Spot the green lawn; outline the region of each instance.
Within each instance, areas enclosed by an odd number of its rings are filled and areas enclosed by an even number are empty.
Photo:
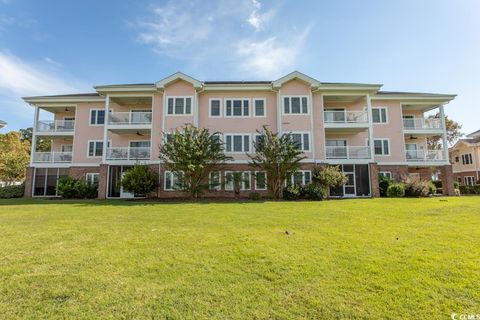
[[[168,203],[113,201],[0,200],[0,319],[22,318],[129,319],[328,319],[332,318],[449,319],[452,312],[480,314],[480,197],[409,199],[375,199],[315,202],[219,203]]]

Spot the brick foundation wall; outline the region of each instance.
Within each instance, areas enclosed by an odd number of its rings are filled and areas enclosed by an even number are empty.
[[[87,172],[88,173],[100,173],[100,167],[70,167],[68,171],[69,176],[70,176],[76,179],[81,179],[85,180]]]
[[[417,173],[420,175],[420,179],[429,181],[432,180],[432,174],[433,172],[431,167],[409,167],[408,169],[408,173]]]
[[[453,176],[455,181],[458,181],[458,178],[461,178],[461,182],[460,182],[463,186],[464,182],[464,177],[469,176],[474,176],[477,181],[480,180],[480,170],[478,173],[474,171],[468,171],[464,172],[461,172],[453,173]],[[476,178],[479,177],[479,179]]]
[[[392,179],[397,182],[400,182],[404,176],[408,176],[408,166],[404,165],[405,166],[398,165],[394,166],[388,165],[381,165],[377,167],[379,168],[379,172],[382,171],[388,171],[392,173]]]
[[[107,180],[108,176],[108,165],[104,164],[101,164],[99,168],[99,173],[100,173],[99,177],[98,194],[98,199],[106,199],[107,188],[108,182]]]
[[[31,198],[32,196],[33,182],[34,168],[32,167],[27,167],[26,171],[25,182],[24,197],[27,198]]]
[[[379,172],[379,166],[375,163],[370,163],[369,166],[370,177],[371,191],[371,196],[374,197],[380,197],[380,193],[378,176]]]
[[[454,177],[451,165],[447,165],[440,167],[440,169],[442,180],[442,187],[443,195],[448,196],[453,196],[455,195],[454,184]]]

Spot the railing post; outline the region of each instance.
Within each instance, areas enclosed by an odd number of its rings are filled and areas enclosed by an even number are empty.
[[[446,161],[448,158],[448,146],[446,128],[446,123],[443,104],[442,103],[439,107],[440,114],[441,120],[441,124],[443,128],[442,136],[442,140],[444,157],[444,161]]]
[[[366,95],[367,109],[367,114],[369,126],[368,132],[368,136],[370,149],[370,159],[372,159],[373,161],[374,155],[374,148],[373,129],[373,122],[372,111],[370,95],[368,94]]]
[[[102,156],[102,163],[105,163],[106,159],[107,148],[108,142],[108,130],[107,126],[109,122],[109,114],[110,100],[110,96],[108,93],[106,96],[105,106],[104,129],[103,149]]]
[[[39,115],[39,107],[37,106],[35,106],[34,118],[34,122],[32,132],[32,141],[31,150],[30,165],[32,165],[34,160],[36,149],[36,144],[37,140],[36,135],[37,128]]]

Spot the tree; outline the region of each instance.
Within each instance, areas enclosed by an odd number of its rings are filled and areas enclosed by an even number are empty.
[[[314,169],[312,180],[314,183],[319,185],[322,189],[325,196],[329,194],[329,189],[333,187],[338,187],[344,185],[348,180],[345,174],[340,170],[339,166],[334,166],[329,165],[325,166],[319,166]]]
[[[156,189],[158,185],[159,177],[157,173],[151,170],[148,166],[144,165],[135,164],[133,168],[128,169],[125,173],[121,181],[121,184],[125,191],[138,195],[147,195],[152,192]]]
[[[300,162],[306,157],[300,149],[298,142],[294,141],[291,135],[286,134],[280,135],[271,131],[265,125],[261,131],[257,130],[259,135],[255,149],[255,154],[247,154],[251,160],[250,164],[254,167],[266,172],[267,178],[267,185],[269,190],[276,199],[282,198],[283,188],[284,182],[288,175],[296,172],[300,167]]]
[[[10,185],[16,182],[23,181],[25,178],[26,168],[29,163],[30,153],[30,143],[27,141],[22,141],[20,132],[12,131],[5,134],[0,134],[0,181],[6,182],[6,185]]]
[[[51,140],[41,138],[37,137],[36,151],[41,152],[47,152],[51,150]],[[24,141],[28,141],[31,145],[32,143],[33,129],[34,128],[30,127],[25,129],[20,129],[19,131],[21,135],[21,140]]]
[[[463,136],[463,134],[461,131],[462,126],[458,123],[453,120],[449,119],[447,115],[445,117],[447,136],[447,141],[449,145],[453,145],[459,138]],[[429,149],[433,149],[438,150],[442,148],[441,140],[442,142],[441,136],[433,136],[427,138],[427,144]],[[440,113],[436,113],[438,114],[428,116],[428,120],[441,119]],[[448,148],[448,146],[443,146],[443,148]]]
[[[180,180],[178,185],[180,189],[189,194],[191,198],[197,198],[202,194],[204,190],[209,188],[208,179],[209,173],[216,170],[221,165],[232,158],[225,155],[223,144],[219,138],[219,133],[210,133],[208,129],[201,129],[192,125],[188,125],[180,129],[176,129],[160,147],[160,152],[159,156],[164,162],[167,169],[174,172]]]
[[[241,188],[243,183],[246,182],[246,179],[244,179],[243,172],[232,172],[231,174],[226,177],[226,183],[232,183],[234,192],[235,198],[238,198],[240,194]]]

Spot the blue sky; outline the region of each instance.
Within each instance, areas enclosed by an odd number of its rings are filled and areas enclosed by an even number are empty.
[[[477,96],[480,89],[480,0],[326,1],[275,1],[249,0],[195,1],[191,0],[155,1],[106,1],[0,0],[0,118],[10,124],[3,132],[32,125],[32,109],[20,100],[21,96],[93,91],[92,85],[120,83],[154,82],[176,71],[182,71],[201,80],[241,80],[256,79],[273,80],[293,70],[298,70],[325,82],[359,82],[384,83],[383,90],[398,90],[458,94],[457,99],[446,107],[447,115],[463,124],[465,134],[480,128],[480,109]]]

